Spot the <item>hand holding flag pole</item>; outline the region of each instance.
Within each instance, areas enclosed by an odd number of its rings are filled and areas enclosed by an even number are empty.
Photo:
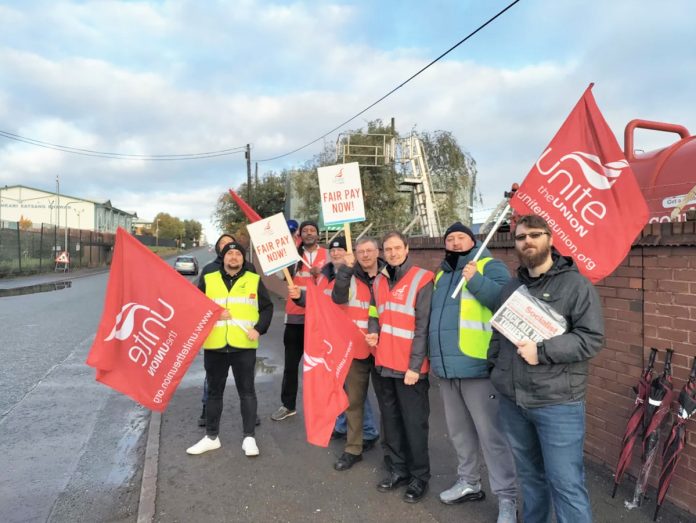
[[[518,184],[514,183],[511,188],[511,191],[504,193],[504,201],[508,201],[507,202],[503,210],[500,214],[484,241],[479,247],[477,253],[472,261],[477,262],[489,242],[500,226],[503,220],[508,214],[511,208],[509,202],[509,201],[514,195],[518,188]],[[464,277],[462,277],[452,294],[450,298],[455,299],[466,281]]]

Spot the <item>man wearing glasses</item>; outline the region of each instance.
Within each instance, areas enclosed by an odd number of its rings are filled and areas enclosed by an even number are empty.
[[[379,271],[384,268],[385,262],[379,259],[379,249],[377,240],[370,238],[363,238],[357,241],[355,249],[355,257],[351,254],[345,254],[344,264],[337,269],[331,300],[340,305],[346,305],[348,314],[359,329],[367,335],[370,305],[374,303],[372,285]],[[373,447],[379,436],[371,405],[368,399],[368,391],[370,375],[374,368],[374,357],[371,352],[360,358],[354,358],[345,382],[349,402],[349,406],[345,413],[347,429],[345,450],[333,466],[338,471],[347,470],[362,459],[362,452]]]
[[[559,523],[583,523],[592,521],[591,509],[584,476],[583,450],[585,427],[585,396],[590,358],[596,355],[603,345],[604,325],[601,305],[597,292],[588,280],[580,274],[572,258],[562,256],[553,249],[553,240],[548,224],[540,216],[529,215],[519,218],[515,231],[515,250],[520,262],[516,277],[502,289],[499,305],[524,284],[533,297],[543,302],[565,318],[568,329],[562,334],[537,343],[528,339],[514,344],[494,329],[488,352],[488,360],[493,384],[500,394],[500,422],[513,452],[524,503],[524,521],[531,523],[550,521],[552,504]]]

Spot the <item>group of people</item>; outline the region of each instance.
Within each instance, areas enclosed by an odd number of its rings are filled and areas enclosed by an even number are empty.
[[[580,274],[572,259],[555,252],[550,227],[541,217],[531,215],[518,218],[514,231],[515,250],[520,264],[515,276],[480,243],[469,228],[456,221],[444,235],[444,257],[436,274],[417,265],[409,255],[408,239],[394,230],[380,240],[361,238],[356,242],[354,254],[347,251],[344,238],[335,239],[326,249],[320,246],[318,224],[308,220],[298,225],[299,253],[304,260],[293,268],[286,306],[284,339],[285,357],[280,406],[270,417],[278,422],[296,414],[299,364],[303,357],[305,288],[315,284],[345,310],[352,321],[365,333],[364,347],[358,347],[344,384],[350,405],[336,423],[333,438],[345,433],[345,447],[333,468],[341,472],[350,469],[379,438],[388,474],[376,486],[383,493],[405,486],[404,501],[415,504],[427,494],[430,472],[428,444],[430,374],[436,377],[445,412],[448,433],[458,459],[457,481],[438,496],[443,503],[451,504],[485,499],[481,484],[481,454],[487,468],[491,489],[498,499],[498,523],[517,521],[517,500],[521,494],[525,523],[548,522],[554,509],[558,523],[592,521],[591,508],[583,476],[584,402],[590,359],[602,348],[604,327],[600,299],[590,282]],[[273,309],[262,281],[244,264],[242,247],[233,240],[219,249],[221,267],[201,276],[198,288],[227,309],[204,344],[207,391],[205,414],[206,436],[186,452],[197,454],[220,447],[218,432],[225,378],[231,365],[241,400],[244,436],[242,447],[247,456],[259,455],[254,436],[256,401],[247,353],[258,345],[258,337],[267,330]],[[530,295],[563,316],[568,326],[563,334],[537,343],[530,340],[513,343],[490,326],[491,315],[522,285]],[[370,378],[380,408],[379,428],[373,417],[367,395]],[[452,295],[463,278],[461,292]]]

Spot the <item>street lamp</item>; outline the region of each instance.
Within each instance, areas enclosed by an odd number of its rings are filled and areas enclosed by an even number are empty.
[[[65,216],[64,239],[64,249],[67,253],[68,249],[68,209],[69,205],[76,203],[83,203],[80,201],[71,201],[65,204]]]
[[[86,210],[84,209],[74,209],[73,207],[73,211],[76,213],[78,220],[78,230],[81,230],[81,214]]]

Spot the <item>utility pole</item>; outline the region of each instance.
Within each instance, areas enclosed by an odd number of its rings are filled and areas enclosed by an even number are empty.
[[[250,144],[246,144],[246,150],[245,155],[247,166],[247,201],[249,205],[253,207],[252,197],[251,182],[251,165],[250,148]]]
[[[56,175],[57,198],[56,216],[57,228],[58,231],[60,227],[60,190],[59,175]]]

